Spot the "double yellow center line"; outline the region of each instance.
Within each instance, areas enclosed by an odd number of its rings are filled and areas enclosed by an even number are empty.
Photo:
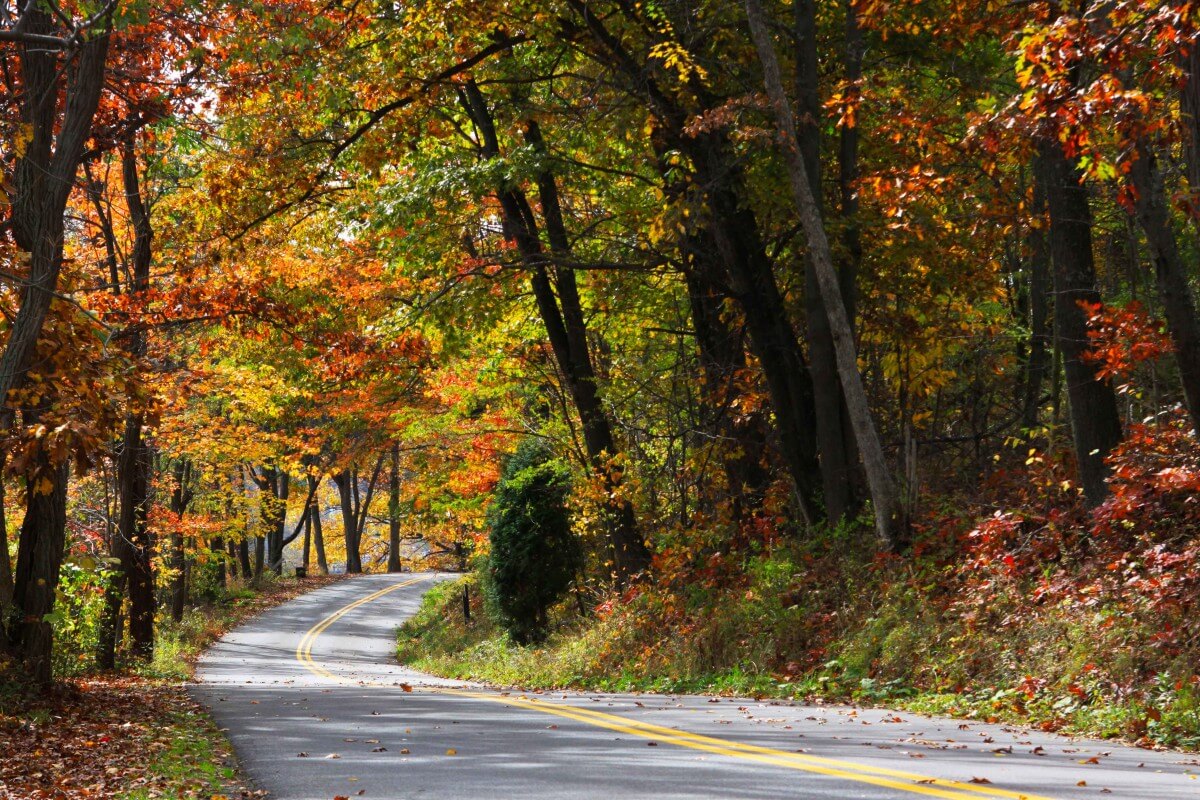
[[[540,698],[521,695],[514,696],[445,687],[424,687],[423,691],[497,703],[556,716],[656,742],[753,762],[818,774],[912,793],[955,800],[979,800],[983,798],[1006,798],[1010,800],[1053,800],[1048,797],[1011,791],[988,785],[961,782],[849,761],[786,751],[712,737],[638,721],[586,708],[546,702]],[[315,662],[312,656],[314,643],[321,634],[348,613],[387,594],[429,579],[422,577],[391,585],[348,604],[322,620],[307,631],[296,648],[296,659],[314,674],[340,683],[388,687],[389,684],[354,680],[337,675]]]

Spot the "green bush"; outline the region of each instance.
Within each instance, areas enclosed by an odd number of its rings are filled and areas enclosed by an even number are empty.
[[[568,589],[580,565],[582,556],[580,544],[571,529],[571,518],[566,503],[571,481],[566,466],[554,457],[540,440],[527,439],[506,464],[488,517],[491,549],[484,572],[486,578],[484,588],[490,613],[518,644],[535,643],[545,638],[547,625],[547,611]]]

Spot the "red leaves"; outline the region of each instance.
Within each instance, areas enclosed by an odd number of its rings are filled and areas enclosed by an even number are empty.
[[[1097,378],[1108,380],[1126,377],[1142,362],[1154,360],[1172,352],[1174,347],[1162,324],[1152,318],[1136,300],[1123,307],[1082,302],[1082,306],[1088,318],[1089,330],[1088,336],[1092,346],[1088,359],[1097,365]]]

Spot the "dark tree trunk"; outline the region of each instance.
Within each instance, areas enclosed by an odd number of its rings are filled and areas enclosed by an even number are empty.
[[[1107,494],[1105,457],[1120,440],[1122,433],[1115,395],[1111,386],[1097,378],[1095,367],[1084,359],[1089,347],[1086,315],[1080,304],[1101,301],[1095,286],[1091,209],[1078,166],[1067,157],[1058,141],[1045,140],[1039,144],[1038,179],[1044,184],[1050,221],[1050,247],[1053,264],[1053,288],[1055,299],[1054,330],[1056,342],[1063,358],[1075,450],[1081,483],[1088,501],[1093,504],[1101,503]]]
[[[850,515],[854,507],[851,477],[853,465],[845,443],[853,440],[843,413],[843,404],[832,334],[811,255],[805,254],[805,303],[809,349],[809,362],[813,387],[816,435],[826,516],[834,523]],[[796,91],[798,103],[797,134],[800,151],[806,168],[810,190],[818,205],[822,205],[820,122],[823,114],[818,88],[816,0],[794,0],[793,15],[797,43],[796,66]]]
[[[143,440],[143,428],[141,415],[130,415],[126,417],[125,431],[117,467],[120,504],[118,531],[123,540],[122,558],[129,601],[129,628],[133,656],[138,659],[149,659],[153,651],[155,602],[153,566],[152,562],[154,546],[151,533],[147,526],[149,480],[151,465],[151,450]]]
[[[5,495],[3,477],[3,458],[0,456],[0,636],[2,636],[4,622],[7,618],[7,610],[11,602],[14,590],[12,562],[9,548],[6,521]]]
[[[668,146],[688,156],[695,170],[695,185],[704,191],[709,214],[709,226],[728,290],[743,310],[751,346],[766,379],[783,459],[795,486],[798,511],[806,525],[816,521],[815,499],[821,479],[817,458],[812,381],[762,240],[756,217],[744,201],[744,174],[725,134],[714,132],[691,135],[685,131],[694,114],[682,108],[657,84],[648,68],[640,64],[584,0],[567,0],[594,45],[597,60],[616,70],[631,97],[648,105]],[[699,97],[705,111],[721,106],[723,98]],[[622,12],[630,16],[631,3]]]
[[[24,151],[15,161],[12,178],[10,229],[14,245],[25,254],[29,272],[21,292],[20,307],[11,321],[0,361],[0,428],[9,429],[16,410],[5,402],[10,392],[22,383],[35,358],[38,341],[58,283],[63,260],[64,214],[103,88],[111,9],[60,60],[60,51],[37,43],[17,42],[16,47],[20,80],[18,116],[29,135]],[[50,681],[52,630],[41,617],[52,609],[65,537],[66,470],[41,461],[39,476],[53,483],[48,493],[31,492],[19,542],[9,627],[0,626],[33,680]],[[58,31],[50,10],[40,3],[20,4],[18,25],[29,34],[53,35]]]
[[[1022,427],[1026,430],[1032,430],[1037,427],[1043,386],[1050,367],[1051,349],[1050,312],[1051,286],[1049,249],[1044,225],[1045,211],[1045,189],[1035,178],[1032,214],[1036,220],[1028,235],[1029,309],[1030,336],[1022,404]]]
[[[60,63],[59,51],[40,44],[17,43],[21,76],[19,117],[30,136],[22,157],[14,160],[11,229],[17,247],[28,254],[29,273],[17,315],[12,322],[0,360],[0,400],[20,384],[32,364],[40,334],[57,287],[63,259],[64,214],[85,146],[92,132],[92,123],[104,84],[111,12],[106,13],[94,30],[88,31],[84,42],[71,49],[67,63]],[[19,24],[30,34],[54,34],[56,25],[50,11],[39,3],[21,4]],[[7,427],[13,418],[13,409],[0,402],[0,427]],[[64,90],[66,99],[59,114],[59,102]]]
[[[739,382],[747,366],[744,347],[739,333],[726,322],[722,314],[723,297],[712,283],[703,276],[714,274],[715,265],[704,265],[711,257],[711,249],[705,246],[703,236],[692,236],[683,246],[690,267],[685,273],[690,308],[704,382],[704,398],[708,419],[706,423],[718,440],[726,442],[722,459],[733,520],[739,523],[759,508],[770,479],[765,463],[767,442],[765,421],[760,414],[747,414],[735,411],[734,405],[742,392]]]
[[[216,568],[217,572],[216,579],[219,586],[223,589],[227,588],[228,584],[227,579],[227,568],[226,548],[224,539],[220,537],[214,537],[210,543],[210,551],[218,555]]]
[[[312,537],[312,523],[311,516],[307,516],[303,522],[303,527],[302,566],[307,573],[310,564]]]
[[[120,506],[119,532],[123,539],[124,568],[130,607],[129,627],[134,658],[148,660],[153,654],[155,601],[153,566],[154,543],[147,523],[152,454],[150,446],[144,439],[144,423],[140,410],[130,410],[126,417],[124,440],[118,462],[118,475]],[[132,133],[122,144],[122,177],[125,200],[134,232],[134,242],[131,255],[131,294],[143,293],[149,286],[153,234],[148,211],[141,194],[134,139]],[[129,338],[128,350],[131,357],[137,361],[145,355],[146,342],[139,331]]]
[[[906,543],[908,528],[907,513],[891,475],[871,412],[857,361],[856,344],[843,301],[838,277],[817,200],[813,195],[798,140],[792,111],[785,93],[765,13],[759,0],[745,0],[750,31],[763,68],[764,81],[779,132],[790,185],[808,245],[810,258],[824,304],[835,351],[837,370],[864,468],[874,509],[877,536],[883,549],[895,551]]]
[[[255,581],[261,578],[265,564],[265,537],[257,535],[254,539],[254,568],[253,575]]]
[[[13,622],[9,629],[10,645],[28,678],[39,684],[49,684],[52,679],[52,651],[53,631],[51,623],[44,619],[53,609],[58,578],[65,547],[66,503],[68,474],[67,465],[54,467],[45,453],[39,450],[27,479],[33,491],[27,492],[26,514],[21,528],[12,607],[10,618]],[[49,484],[49,492],[42,491],[43,484]]]
[[[387,572],[396,573],[402,570],[400,558],[400,482],[399,461],[400,447],[399,442],[394,442],[391,449],[389,484],[389,546]]]
[[[329,572],[323,536],[320,501],[317,489],[321,478],[310,476],[310,492],[312,507],[309,520],[312,526],[313,541],[317,562],[318,571],[323,575],[328,575]]]
[[[125,575],[123,571],[115,569],[110,572],[106,581],[104,603],[99,624],[96,658],[98,669],[111,672],[116,666],[116,655],[123,633],[124,623],[121,611],[124,599]],[[110,550],[116,555],[120,550],[110,546]]]
[[[614,572],[619,583],[626,584],[648,567],[651,556],[637,526],[634,511],[628,500],[620,498],[621,470],[612,463],[620,454],[609,420],[601,400],[587,342],[587,335],[573,270],[560,265],[553,269],[539,239],[536,218],[523,191],[513,185],[497,186],[506,237],[515,243],[530,277],[536,304],[567,390],[578,412],[591,466],[605,483],[609,499],[605,507]],[[488,160],[500,157],[500,147],[491,111],[474,81],[466,84],[460,100],[481,136],[481,155]],[[548,171],[539,176],[539,190],[548,235],[554,255],[566,255],[569,247],[554,178]],[[545,149],[536,123],[526,123],[526,140],[536,148]]]
[[[290,477],[286,472],[273,467],[264,467],[261,475],[251,467],[248,473],[260,492],[260,525],[261,537],[265,542],[266,564],[277,576],[283,573],[283,551],[285,544],[287,505],[290,494]]]
[[[357,467],[334,474],[333,479],[338,489],[343,527],[343,535],[346,553],[346,574],[357,574],[363,572],[359,547],[357,518],[359,509],[356,502],[358,476]]]
[[[241,576],[243,580],[250,580],[254,574],[250,560],[249,545],[249,541],[244,538],[237,544],[237,556],[241,571]]]
[[[771,400],[783,460],[794,483],[801,518],[808,525],[820,519],[815,501],[821,478],[818,462],[812,377],[802,352],[759,233],[757,219],[742,203],[730,184],[741,185],[740,170],[730,162],[722,144],[709,137],[698,137],[704,140],[692,147],[699,183],[707,187],[713,239],[719,258],[723,264],[731,294],[742,308],[754,355],[758,358]]]
[[[1138,146],[1137,158],[1131,167],[1130,178],[1137,195],[1136,215],[1146,236],[1152,254],[1159,297],[1165,313],[1168,328],[1173,341],[1187,408],[1191,416],[1193,427],[1200,432],[1200,325],[1197,320],[1195,304],[1189,283],[1188,269],[1179,250],[1172,225],[1161,173],[1151,150],[1143,143]]]
[[[1190,209],[1193,223],[1200,228],[1200,46],[1194,40],[1188,48],[1182,64],[1184,79],[1181,84],[1181,105],[1186,177],[1190,193]]]
[[[176,528],[171,537],[171,559],[173,574],[170,593],[171,618],[178,624],[182,619],[187,597],[187,563],[184,537],[180,529],[184,516],[192,498],[192,491],[189,485],[191,478],[191,469],[190,462],[181,459],[176,465],[174,472],[175,485],[172,492],[170,510],[173,515]]]

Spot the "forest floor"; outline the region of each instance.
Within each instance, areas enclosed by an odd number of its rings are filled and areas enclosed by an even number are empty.
[[[246,618],[345,576],[328,576],[296,581],[267,579],[259,585],[230,591],[217,602],[188,609],[181,624],[161,624],[154,661],[116,674],[84,675],[60,680],[47,692],[31,692],[13,684],[0,685],[0,800],[75,800],[79,798],[120,798],[124,800],[149,800],[153,798],[252,798],[262,794],[244,785],[226,738],[200,706],[188,697],[184,683],[191,678],[194,661],[203,649]]]
[[[1041,730],[1123,740],[1147,747],[1200,751],[1200,686],[1192,649],[1163,657],[1152,648],[1155,632],[1135,619],[1072,606],[1035,608],[1018,594],[994,599],[994,621],[965,620],[937,597],[947,590],[906,567],[902,577],[887,570],[848,570],[856,582],[837,597],[816,598],[817,591],[795,590],[809,570],[795,554],[780,553],[750,561],[747,580],[719,590],[693,584],[674,591],[642,589],[592,609],[570,596],[553,611],[554,627],[542,645],[519,648],[489,620],[474,575],[433,588],[419,614],[398,631],[398,657],[403,664],[440,676],[529,689],[571,688],[615,692],[652,691],[847,703],[1033,727]],[[465,585],[473,595],[471,620],[464,619],[460,597]],[[1010,613],[1010,602],[1026,616]]]

